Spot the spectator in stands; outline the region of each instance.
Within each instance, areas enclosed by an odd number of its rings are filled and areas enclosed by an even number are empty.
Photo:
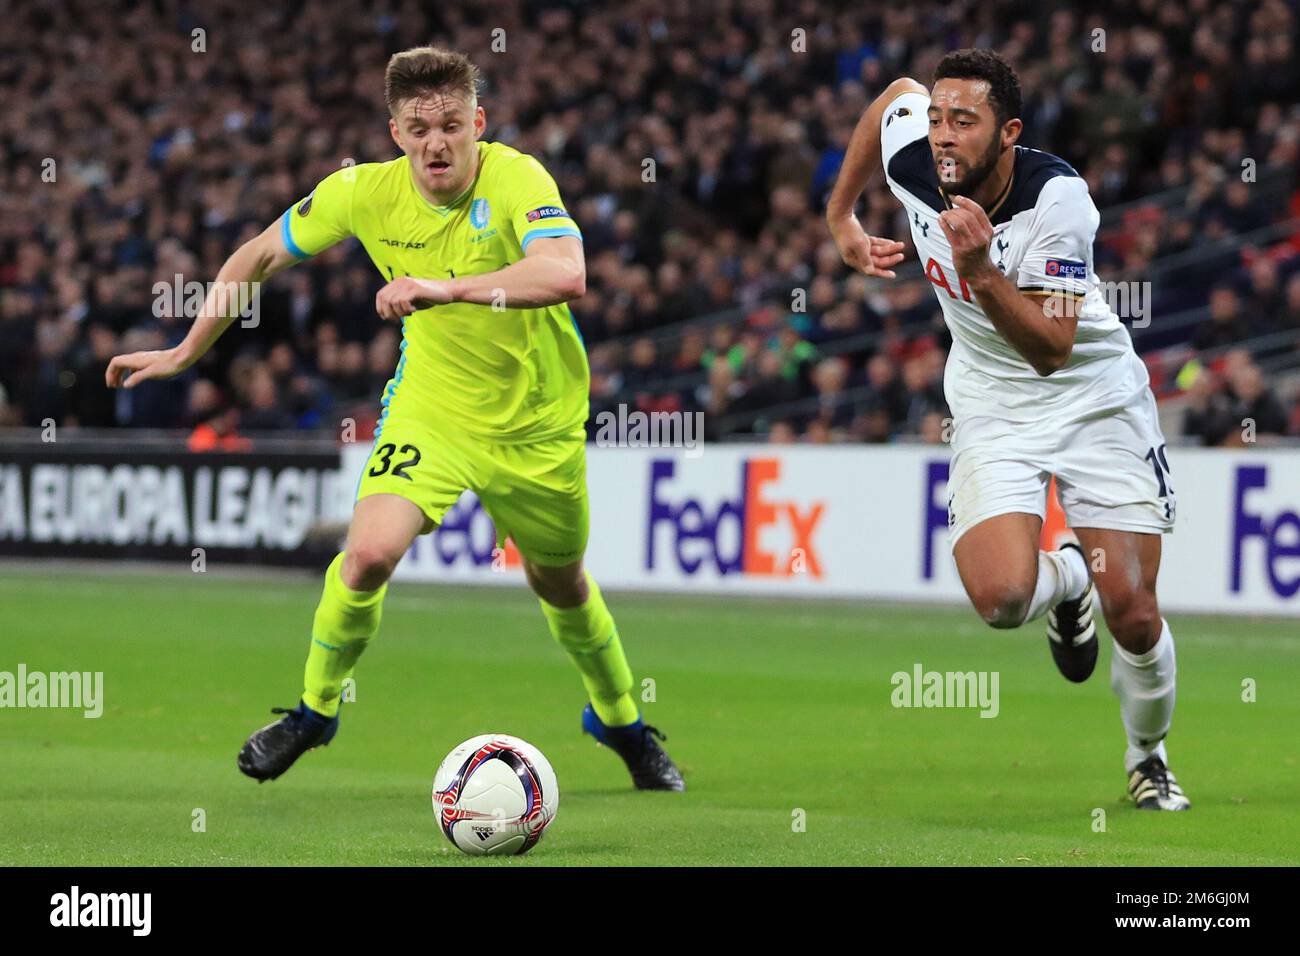
[[[658,351],[654,340],[642,336],[633,342],[629,362],[624,373],[624,388],[630,391],[645,392],[653,389],[662,377],[657,367]]]
[[[1284,301],[1279,310],[1274,331],[1289,332],[1297,337],[1291,346],[1296,350],[1300,350],[1300,270],[1296,270],[1286,282]]]
[[[785,445],[794,444],[797,440],[797,432],[793,424],[788,419],[778,419],[772,423],[768,433],[768,443],[773,444]]]
[[[1192,346],[1200,351],[1211,351],[1235,345],[1248,339],[1251,334],[1250,324],[1241,313],[1239,296],[1230,284],[1219,284],[1211,290],[1209,304],[1210,318],[1195,330],[1192,339]]]
[[[886,409],[874,399],[865,404],[851,422],[849,431],[853,440],[866,443],[885,443],[891,440],[894,429],[894,423]]]
[[[738,381],[730,363],[723,361],[715,361],[709,368],[707,385],[702,388],[697,400],[705,415],[705,440],[717,440],[730,433],[730,429],[723,420],[734,412],[734,404],[744,393],[744,386]]]
[[[1280,282],[1277,262],[1270,255],[1259,255],[1249,267],[1246,287],[1244,312],[1251,324],[1262,333],[1272,332],[1278,329],[1283,308],[1283,294]]]
[[[811,378],[817,401],[817,410],[812,420],[822,422],[828,429],[847,429],[854,416],[853,403],[846,393],[850,370],[849,362],[839,356],[823,359],[813,370]]]
[[[188,449],[193,452],[240,452],[252,450],[253,445],[252,440],[238,433],[240,418],[238,408],[228,408],[218,412],[206,421],[202,422],[192,431],[187,442]]]
[[[747,324],[755,313],[784,315],[801,287],[811,300],[793,345],[778,333],[787,360],[831,340],[850,356],[880,354],[899,369],[937,314],[932,292],[911,258],[895,283],[849,275],[829,245],[818,211],[853,127],[871,99],[896,75],[921,76],[950,47],[978,44],[1002,48],[1019,67],[1026,94],[1024,143],[1058,152],[1092,183],[1104,222],[1095,247],[1098,265],[1140,278],[1169,256],[1300,214],[1292,173],[1300,159],[1300,85],[1294,3],[1218,4],[1162,5],[1156,28],[1112,4],[1031,10],[1013,0],[987,0],[976,18],[953,17],[950,3],[924,0],[888,13],[816,0],[755,14],[740,0],[673,6],[650,0],[572,4],[553,19],[522,0],[494,0],[491,16],[512,25],[510,53],[490,52],[477,0],[466,7],[363,0],[347,23],[321,4],[249,7],[231,0],[204,3],[205,24],[238,26],[240,56],[194,55],[174,28],[194,18],[184,3],[53,5],[28,2],[9,10],[0,42],[0,153],[0,383],[21,420],[185,427],[186,382],[152,383],[108,406],[92,396],[87,367],[111,333],[122,350],[176,341],[190,317],[151,312],[152,281],[210,280],[225,253],[267,224],[341,163],[390,160],[396,153],[375,113],[377,75],[389,51],[429,38],[466,51],[483,69],[489,137],[540,156],[584,228],[589,292],[572,307],[593,356],[593,403],[625,400],[623,375],[642,352],[630,342],[654,331],[655,359],[632,370],[637,386],[658,401],[652,381],[681,372],[689,405],[720,355],[732,366],[729,395],[759,376],[773,328]],[[270,367],[274,390],[293,427],[333,431],[344,410],[375,409],[389,373],[372,296],[381,280],[356,243],[346,242],[277,278],[263,290],[261,325],[241,332],[240,343]],[[1220,298],[1196,345],[1222,349],[1271,328],[1253,275],[1242,304]],[[1230,274],[1242,263],[1231,241],[1222,243],[1220,264],[1190,263],[1178,310],[1205,304],[1205,276]],[[868,233],[908,239],[898,207],[877,180],[861,215]],[[245,368],[224,350],[193,370],[233,399]],[[1287,291],[1282,326],[1300,329],[1293,249],[1280,234],[1278,281]],[[709,315],[708,348],[656,330]],[[815,53],[790,55],[790,29],[818,23]],[[1165,197],[1111,221],[1106,204],[1159,193]],[[889,433],[920,430],[927,418],[889,410]],[[880,413],[863,407],[853,434],[880,436]],[[1106,20],[1108,53],[1092,54],[1089,26]],[[53,155],[60,146],[57,182],[41,181],[41,158]],[[1256,160],[1258,182],[1242,182],[1243,158]],[[68,49],[78,50],[78,70],[60,66]]]
[[[922,356],[908,360],[903,364],[902,377],[905,393],[906,411],[902,428],[909,434],[919,434],[923,423],[929,414],[939,414],[941,418],[947,413],[941,382],[935,380],[932,363]]]
[[[787,373],[786,360],[782,353],[772,348],[762,351],[757,363],[757,374],[748,386],[743,396],[734,403],[735,412],[749,412],[786,404],[799,398],[799,387],[796,377]]]
[[[923,416],[919,432],[919,436],[923,442],[931,444],[945,444],[949,439],[948,431],[950,420],[941,411],[930,411]]]
[[[885,416],[884,436],[877,440],[884,440],[893,432],[902,426],[907,417],[908,399],[903,386],[897,377],[895,364],[884,353],[876,353],[867,361],[866,368],[867,385],[870,391],[868,396],[860,406],[863,412],[872,413],[878,411]]]
[[[678,349],[677,355],[672,366],[674,372],[690,372],[698,370],[704,367],[704,357],[707,349],[706,340],[703,332],[698,328],[691,328],[684,333]]]
[[[1230,415],[1234,431],[1230,431],[1229,439],[1239,427],[1246,436],[1252,433],[1257,437],[1286,435],[1288,428],[1288,416],[1277,396],[1265,385],[1262,372],[1254,362],[1248,360],[1234,369],[1228,382],[1227,394]]]
[[[1221,444],[1234,426],[1231,409],[1227,400],[1222,394],[1217,377],[1209,368],[1200,367],[1186,392],[1187,402],[1183,410],[1182,435],[1202,445],[1213,446]]]
[[[118,338],[112,330],[101,323],[93,323],[87,331],[88,344],[73,359],[72,377],[69,389],[67,423],[86,427],[108,427],[116,424],[116,395],[103,387],[105,371],[111,358],[118,353]]]

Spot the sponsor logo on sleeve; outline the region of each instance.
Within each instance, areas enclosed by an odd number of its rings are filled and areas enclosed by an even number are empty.
[[[1069,279],[1087,280],[1087,264],[1081,261],[1061,259],[1048,259],[1045,264],[1045,272],[1047,276]]]
[[[542,219],[551,218],[568,218],[568,214],[566,210],[558,206],[543,206],[528,212],[525,219],[529,222],[534,222]]]
[[[310,211],[314,194],[314,189],[303,201],[299,206],[297,210],[299,217],[306,217]]]
[[[906,107],[900,107],[891,112],[886,121],[886,128],[897,118],[905,117],[911,115],[911,110]]]

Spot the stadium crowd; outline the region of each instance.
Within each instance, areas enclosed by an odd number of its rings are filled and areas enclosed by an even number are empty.
[[[1099,0],[1069,11],[1016,0],[922,0],[904,5],[842,5],[824,0],[627,0],[617,3],[482,0],[446,5],[374,0],[345,15],[332,0],[282,4],[70,3],[18,2],[0,42],[0,425],[150,426],[193,429],[194,447],[242,447],[241,435],[265,429],[337,429],[343,417],[373,422],[400,343],[372,308],[381,279],[356,242],[344,243],[266,284],[255,322],[240,323],[184,377],[120,393],[103,388],[103,370],[113,353],[176,344],[193,317],[174,307],[173,285],[213,279],[224,258],[341,164],[393,158],[382,99],[384,63],[393,51],[431,41],[466,51],[482,68],[488,139],[504,141],[543,160],[584,232],[589,292],[571,305],[590,351],[593,411],[627,402],[646,410],[703,410],[711,438],[753,430],[773,441],[941,441],[945,420],[942,372],[948,341],[933,293],[917,269],[893,283],[849,273],[825,230],[822,209],[857,118],[888,81],[906,73],[927,82],[941,54],[959,46],[995,46],[1019,68],[1025,98],[1023,144],[1057,151],[1086,178],[1099,209],[1127,204],[1117,222],[1105,217],[1095,256],[1103,277],[1142,279],[1155,264],[1290,221],[1211,269],[1193,268],[1158,286],[1153,321],[1205,307],[1207,318],[1178,337],[1176,391],[1186,392],[1185,435],[1210,444],[1233,442],[1248,412],[1260,434],[1300,434],[1300,394],[1280,394],[1242,341],[1269,335],[1268,359],[1300,357],[1300,58],[1300,8],[1294,0]],[[908,240],[902,211],[879,180],[870,190],[862,223],[869,233]],[[1281,201],[1268,201],[1259,184],[1282,176]],[[1174,194],[1174,204],[1138,199]]]

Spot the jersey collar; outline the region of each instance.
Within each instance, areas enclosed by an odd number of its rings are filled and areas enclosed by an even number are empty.
[[[408,158],[408,186],[424,208],[444,218],[465,201],[473,192],[482,173],[484,154],[483,148],[486,144],[482,140],[476,144],[478,148],[478,160],[475,175],[464,191],[449,203],[441,206],[435,206],[420,192],[414,181],[414,174]]]

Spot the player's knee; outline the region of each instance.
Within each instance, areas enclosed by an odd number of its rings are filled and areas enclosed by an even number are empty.
[[[554,607],[577,607],[587,600],[587,584],[581,566],[561,568],[544,568],[525,561],[525,576],[530,587],[537,596]]]
[[[1154,646],[1159,637],[1162,624],[1155,594],[1139,588],[1103,596],[1103,611],[1108,628],[1121,647],[1132,653],[1144,653]]]
[[[971,593],[972,602],[982,619],[990,626],[997,629],[1007,629],[1019,627],[1023,623],[1032,597],[1022,589],[1017,587],[1004,585],[996,585],[978,589]]]
[[[354,545],[349,545],[345,553],[341,576],[345,585],[353,590],[368,591],[381,587],[391,576],[401,557],[401,553],[394,554],[391,549],[380,544],[369,542],[359,542]]]

